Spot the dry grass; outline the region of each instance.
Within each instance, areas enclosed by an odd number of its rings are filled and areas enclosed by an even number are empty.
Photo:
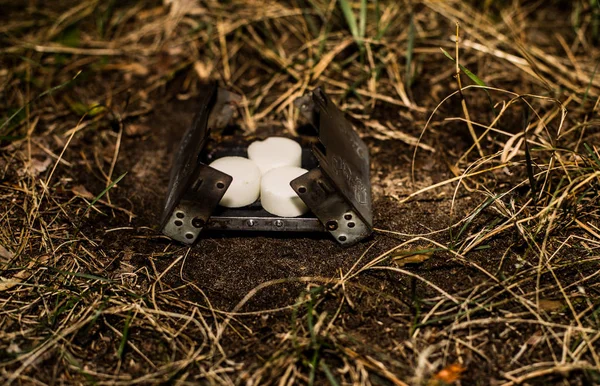
[[[21,11],[9,4],[0,29],[0,97],[3,102],[0,141],[0,378],[4,384],[197,384],[427,384],[600,384],[600,258],[598,114],[600,109],[600,5],[597,0],[553,3],[514,1],[504,7],[491,1],[467,3],[462,1],[360,2],[315,0],[283,2],[236,0],[231,2],[174,0],[121,3],[91,0],[65,5],[63,1]],[[381,253],[357,248],[352,268],[334,277],[289,277],[267,281],[247,294],[233,309],[217,308],[201,283],[185,279],[185,262],[191,250],[169,244],[147,223],[132,225],[135,217],[149,218],[120,192],[124,175],[122,145],[125,140],[142,142],[148,128],[142,119],[171,98],[183,102],[197,97],[206,81],[215,79],[244,96],[238,121],[249,133],[272,125],[295,134],[299,115],[292,101],[316,85],[323,85],[373,147],[409,145],[413,150],[411,167],[373,176],[375,199],[392,198],[390,205],[402,209],[423,201],[445,206],[448,225],[427,224],[428,232],[404,232],[380,221],[375,241],[391,236],[397,246]],[[253,311],[246,307],[257,294],[294,284],[304,288],[296,302]],[[414,255],[423,261],[450,262],[462,270],[443,273],[444,280],[417,266],[404,266],[403,257]],[[467,216],[456,214],[464,196],[472,199]],[[109,245],[103,239],[123,232],[121,244]],[[409,281],[412,292],[389,284],[399,280]],[[445,171],[436,173],[426,166],[429,159]],[[270,319],[275,327],[268,335],[260,332]],[[351,325],[358,318],[367,331]],[[138,231],[130,241],[126,231]]]

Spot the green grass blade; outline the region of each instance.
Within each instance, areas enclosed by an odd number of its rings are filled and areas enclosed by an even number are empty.
[[[408,44],[405,59],[406,57],[406,75],[405,73],[406,88],[410,90],[413,81],[411,67],[412,69],[412,62],[414,46],[415,35],[414,14],[411,12],[410,16],[408,38]]]
[[[359,38],[359,32],[358,27],[355,16],[352,10],[350,2],[347,0],[339,0],[339,3],[351,33],[357,43],[360,45]]]
[[[112,282],[112,280],[103,277],[85,273],[76,272],[60,270],[52,267],[49,267],[51,271],[54,271],[58,273],[63,275],[70,276],[87,279],[92,280],[97,280],[103,282]]]
[[[315,346],[317,342],[317,338],[314,329],[313,308],[313,300],[311,295],[311,299],[307,304],[307,325],[310,335],[311,339],[311,343]]]
[[[101,198],[113,187],[119,182],[126,176],[127,172],[125,172],[114,181],[105,189],[97,196],[94,199],[88,206],[86,212]]]
[[[482,87],[485,87],[484,90],[486,93],[492,110],[495,116],[497,116],[497,112],[495,108],[490,94],[487,89],[487,85],[476,75],[465,67],[459,63],[459,68],[476,84]],[[446,51],[440,47],[440,48],[444,55],[454,62],[456,60]]]
[[[487,85],[480,78],[465,67],[463,65],[459,64],[460,69],[475,83],[480,86],[487,87]],[[445,55],[447,57],[454,62],[455,60],[449,53],[442,48],[440,47],[441,50]]]
[[[469,226],[476,217],[484,210],[494,202],[500,197],[500,194],[499,194],[492,197],[490,197],[478,208],[469,217],[465,222],[456,237],[456,239],[459,239],[460,237]]]
[[[589,155],[594,161],[599,168],[600,168],[600,160],[597,156],[593,149],[586,143],[584,143],[584,146]]]
[[[74,81],[80,73],[79,71],[73,78],[66,82],[51,88],[43,92],[37,96],[18,109],[8,118],[4,121],[0,127],[0,132],[7,126],[9,122],[13,119],[23,110],[29,105],[35,101],[47,95],[52,93],[65,87]]]
[[[84,368],[71,353],[67,350],[63,349],[62,354],[65,359],[70,365],[76,369],[78,373],[85,377],[89,384],[93,384],[92,385],[97,383],[96,379],[91,375],[86,372]]]
[[[410,334],[411,336],[418,327],[418,322],[420,318],[421,312],[421,304],[422,302],[416,290],[416,278],[412,277],[410,280],[411,284],[410,285],[411,289],[410,290],[411,294],[410,299],[411,297],[410,307],[412,312],[414,313],[412,322],[410,328]]]
[[[365,37],[366,30],[367,12],[367,0],[361,0],[360,9],[360,17],[358,35],[362,41]]]
[[[23,139],[27,137],[23,135],[10,136],[12,135],[1,135],[0,137],[0,141],[5,141],[10,142]]]
[[[590,0],[590,6],[591,4],[593,10],[592,13],[592,34],[593,38],[597,40],[600,34],[600,1],[596,0]]]
[[[319,59],[323,54],[325,50],[325,46],[329,38],[329,34],[331,29],[331,25],[327,24],[324,29],[324,30],[323,34],[319,37],[320,39],[319,44],[318,55]]]
[[[122,338],[118,349],[118,359],[122,359],[126,345],[128,337],[130,324],[132,320],[132,315],[129,315],[129,316],[126,321],[125,324],[122,334]]]
[[[445,54],[444,55],[454,62],[455,58],[450,55],[447,51],[440,47],[441,51]]]
[[[437,252],[443,251],[446,249],[440,248],[426,248],[424,249],[420,249],[405,251],[401,251],[390,254],[390,256],[394,256],[392,257],[397,258],[403,257],[402,258],[413,256],[416,255],[427,254],[431,254]]]
[[[459,64],[460,69],[474,82],[479,85],[485,87],[487,87],[487,85],[477,76],[465,67],[463,65]]]
[[[327,365],[322,361],[320,363],[320,367],[323,372],[324,372],[327,379],[332,386],[339,386],[339,384],[335,377]]]
[[[308,385],[310,386],[314,385],[314,382],[316,374],[316,370],[319,357],[319,351],[315,349],[310,363],[310,367],[309,380]]]
[[[293,308],[292,309],[291,321],[292,331],[292,340],[295,351],[299,351],[299,346],[297,336],[297,327],[298,313],[299,309],[302,305],[302,298],[304,295],[304,291],[298,298]]]
[[[382,38],[385,34],[391,25],[393,23],[390,21],[389,23],[379,30],[379,31],[375,39],[376,40],[378,40]]]

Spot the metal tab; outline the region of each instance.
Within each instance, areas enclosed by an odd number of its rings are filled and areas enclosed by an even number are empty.
[[[332,234],[336,241],[342,245],[347,246],[352,245],[370,235],[372,231],[370,224],[364,221],[349,201],[336,189],[335,184],[331,179],[324,174],[321,168],[316,168],[290,182],[292,187],[311,210],[324,225],[326,231]]]
[[[163,233],[168,236],[178,241],[191,244],[196,240],[200,232],[206,225],[209,221],[211,215],[217,207],[219,203],[232,181],[232,177],[208,166],[203,164],[198,164],[194,178],[191,181],[179,202],[171,212],[169,218],[163,225]]]

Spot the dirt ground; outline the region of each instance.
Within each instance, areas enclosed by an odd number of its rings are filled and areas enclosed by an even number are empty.
[[[9,2],[2,6],[0,88],[0,374],[3,384],[310,384],[433,385],[600,384],[600,309],[598,195],[600,168],[598,144],[600,8],[597,1],[496,3],[451,1],[365,2],[366,25],[361,38],[361,1],[214,2],[170,1]],[[326,234],[249,234],[208,232],[191,248],[161,236],[158,224],[167,191],[170,165],[181,135],[191,123],[205,85],[212,79],[245,97],[236,117],[234,135],[295,134],[300,122],[292,100],[316,86],[323,86],[359,132],[371,152],[374,233],[369,239],[344,249]]]

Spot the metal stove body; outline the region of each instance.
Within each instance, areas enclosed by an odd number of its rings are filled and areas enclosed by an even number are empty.
[[[191,126],[183,136],[172,167],[168,191],[161,222],[161,229],[164,234],[175,240],[188,244],[195,243],[202,230],[234,231],[329,232],[341,246],[350,246],[369,236],[373,231],[370,174],[370,162],[368,148],[335,105],[323,91],[318,88],[298,99],[296,104],[318,133],[317,141],[304,140],[303,146],[302,166],[310,171],[290,182],[291,186],[311,211],[305,215],[292,218],[274,216],[265,211],[258,202],[243,208],[225,208],[217,205],[232,182],[232,177],[208,166],[214,159],[229,155],[246,156],[247,138],[211,139],[210,129],[215,127],[227,106],[223,101],[232,94],[212,84],[205,96]]]

